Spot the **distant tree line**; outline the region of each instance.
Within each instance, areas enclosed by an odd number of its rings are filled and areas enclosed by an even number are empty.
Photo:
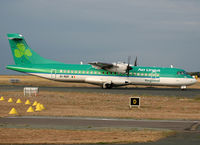
[[[188,74],[190,74],[192,76],[196,76],[200,77],[200,72],[188,72]]]

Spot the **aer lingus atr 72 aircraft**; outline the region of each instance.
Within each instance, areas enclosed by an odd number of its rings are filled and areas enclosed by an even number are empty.
[[[174,86],[178,86],[182,88],[180,89],[185,89],[187,85],[191,85],[195,83],[196,79],[189,75],[182,69],[174,68],[152,67],[144,67],[135,65],[133,66],[129,64],[123,63],[112,63],[92,62],[88,64],[66,64],[59,62],[43,58],[35,52],[29,47],[21,34],[7,34],[12,52],[14,60],[16,65],[9,65],[5,68],[9,69],[41,77],[49,79],[56,81],[75,82],[88,83],[98,85],[104,88],[109,88],[126,85],[155,85]]]

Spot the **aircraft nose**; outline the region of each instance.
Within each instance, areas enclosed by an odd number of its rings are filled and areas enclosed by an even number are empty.
[[[188,83],[186,84],[191,85],[192,85],[196,83],[197,82],[196,78],[190,78],[192,79],[188,79]]]
[[[195,79],[194,77],[194,83],[198,82],[197,81],[196,77]]]
[[[195,84],[197,81],[197,79],[193,77],[193,79],[191,81],[192,84]]]

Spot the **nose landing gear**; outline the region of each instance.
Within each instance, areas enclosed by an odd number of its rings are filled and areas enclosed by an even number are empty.
[[[184,86],[179,87],[182,89],[180,90],[186,90],[186,88],[188,87]]]

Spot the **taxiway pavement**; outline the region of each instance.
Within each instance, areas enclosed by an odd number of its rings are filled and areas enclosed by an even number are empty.
[[[62,129],[87,129],[108,128],[116,128],[137,129],[141,129],[145,128],[156,129],[164,129],[178,131],[198,131],[198,126],[199,128],[200,123],[199,121],[195,121],[173,120],[144,120],[126,119],[104,118],[98,118],[76,117],[67,117],[35,116],[22,116],[18,117],[8,117],[0,118],[0,125],[5,127],[9,127],[36,128],[41,128]]]
[[[102,89],[99,87],[40,87],[38,88],[42,91],[67,92],[81,92],[98,93],[102,93],[117,94],[121,94],[136,95],[155,96],[166,96],[173,97],[171,96],[180,97],[196,97],[196,96],[200,97],[200,89],[193,89],[187,88],[189,89],[185,90],[184,91],[178,88],[120,88],[106,89]],[[23,88],[29,86],[23,86],[5,85],[0,85],[0,91],[23,91]]]

